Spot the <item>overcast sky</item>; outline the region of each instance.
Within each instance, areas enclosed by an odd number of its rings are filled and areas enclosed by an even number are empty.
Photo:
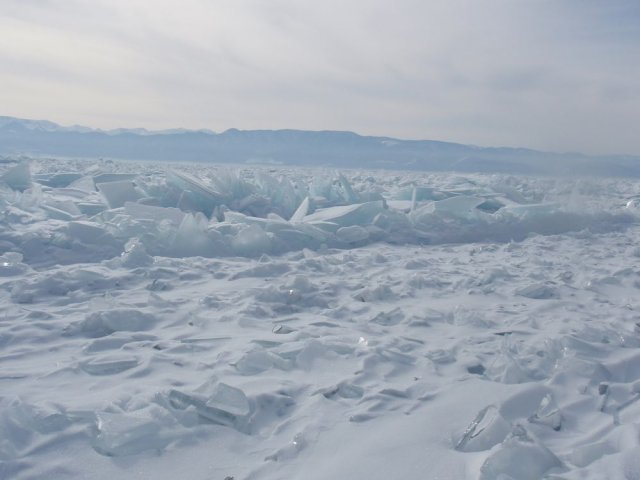
[[[364,134],[451,141],[489,146],[523,146],[547,150],[640,154],[640,0],[630,0],[290,0],[0,0],[0,115],[51,120],[65,125],[80,124],[101,128],[119,127],[240,129],[281,128],[349,130]]]

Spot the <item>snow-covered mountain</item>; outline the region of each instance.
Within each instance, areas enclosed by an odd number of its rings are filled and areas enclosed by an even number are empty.
[[[0,117],[0,155],[60,156],[71,157],[104,157],[117,159],[205,161],[219,163],[245,164],[249,163],[329,166],[445,171],[561,174],[589,173],[640,177],[640,158],[627,156],[592,157],[574,153],[551,153],[519,148],[492,148],[429,140],[402,140],[386,137],[362,136],[352,132],[336,131],[272,130],[244,130],[230,129],[218,134],[209,130],[193,130],[177,129],[154,131],[143,129],[119,129],[106,131],[80,126],[64,127],[48,121]]]
[[[148,130],[144,128],[122,128],[107,130],[93,128],[79,125],[63,126],[47,120],[38,120],[24,119],[7,116],[0,116],[0,129],[5,129],[13,131],[18,131],[25,129],[35,132],[67,132],[86,133],[95,132],[113,136],[124,134],[145,135],[158,135],[177,134],[194,132],[216,134],[212,131],[207,129],[191,130],[179,128],[160,130]]]

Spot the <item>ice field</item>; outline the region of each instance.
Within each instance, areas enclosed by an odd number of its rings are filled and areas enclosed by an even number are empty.
[[[0,168],[0,479],[187,479],[191,480],[300,479],[467,479],[491,480],[584,479],[639,480],[640,474],[640,181],[617,178],[562,178],[503,175],[307,169],[42,159],[23,162],[4,160]]]

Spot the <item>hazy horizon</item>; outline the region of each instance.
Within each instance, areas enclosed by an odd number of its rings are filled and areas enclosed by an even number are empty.
[[[392,7],[378,0],[302,4],[289,0],[265,3],[254,0],[244,2],[188,0],[178,6],[168,1],[7,0],[0,5],[0,57],[5,67],[0,74],[0,99],[8,116],[48,120],[63,125],[85,125],[106,130],[116,128],[242,130],[266,129],[337,130],[405,139],[428,139],[483,146],[523,147],[545,151],[640,155],[640,139],[632,129],[640,111],[640,4],[629,0],[601,3],[593,0],[552,2],[496,0],[490,3],[465,0],[426,2],[402,0]]]

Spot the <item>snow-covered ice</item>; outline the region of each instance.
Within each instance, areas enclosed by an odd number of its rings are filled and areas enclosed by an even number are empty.
[[[640,479],[640,221],[638,181],[603,178],[560,178],[481,174],[417,173],[197,165],[73,160],[35,160],[0,164],[0,478],[157,479],[387,479],[400,478],[477,479]]]

